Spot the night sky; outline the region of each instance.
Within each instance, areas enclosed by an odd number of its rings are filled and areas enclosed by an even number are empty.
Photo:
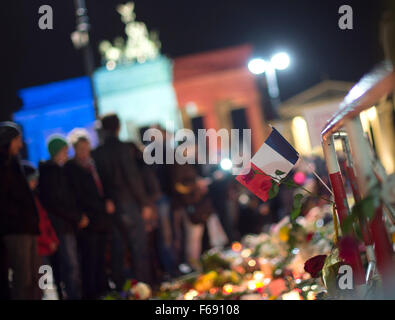
[[[379,21],[384,4],[377,0],[277,0],[273,1],[231,0],[184,0],[180,1],[168,0],[134,0],[137,20],[145,22],[149,30],[158,30],[162,46],[162,53],[170,57],[174,57],[248,43],[252,44],[256,50],[256,54],[268,57],[278,50],[286,50],[291,56],[291,67],[278,73],[282,101],[325,79],[352,81],[356,81],[373,66],[382,59],[382,52],[379,40]],[[16,105],[16,90],[22,88],[84,75],[83,61],[81,52],[75,50],[69,36],[75,29],[74,0],[2,0],[0,15],[1,23],[0,54],[2,70],[1,75],[0,120],[5,119]],[[100,67],[100,57],[97,49],[98,41],[106,39],[111,41],[117,36],[124,35],[123,25],[115,8],[117,4],[128,2],[124,0],[86,0],[92,29],[92,42],[96,57],[96,65]],[[345,31],[338,29],[338,8],[344,4],[352,5],[354,13],[354,29]],[[44,4],[50,4],[54,11],[54,30],[40,30],[38,26],[38,8]]]

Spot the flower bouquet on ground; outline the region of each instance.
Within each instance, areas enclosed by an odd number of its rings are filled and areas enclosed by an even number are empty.
[[[138,280],[131,279],[126,281],[123,287],[121,292],[117,292],[115,291],[110,293],[104,297],[104,300],[149,300],[152,296],[152,292],[150,286],[145,283],[136,281]]]
[[[216,299],[268,300],[279,299],[316,299],[325,288],[321,280],[310,276],[308,272],[304,270],[304,261],[313,256],[319,254],[329,254],[332,246],[333,230],[333,224],[329,222],[324,223],[325,218],[328,213],[325,207],[320,212],[316,211],[314,215],[299,218],[294,221],[288,218],[273,226],[269,233],[245,236],[240,243],[235,241],[230,248],[221,251],[217,249],[208,251],[202,255],[201,260],[203,272],[189,275],[171,282],[164,283],[156,297],[160,299],[185,299],[189,300]]]

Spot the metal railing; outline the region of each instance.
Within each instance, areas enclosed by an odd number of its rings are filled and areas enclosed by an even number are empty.
[[[324,155],[327,166],[338,217],[341,227],[350,213],[350,210],[345,191],[345,181],[342,176],[334,144],[334,139],[340,139],[345,157],[345,179],[348,180],[356,203],[368,197],[373,187],[385,183],[387,176],[383,167],[375,156],[368,139],[364,133],[361,121],[359,116],[361,112],[370,108],[395,91],[395,74],[391,63],[385,61],[371,72],[362,78],[349,92],[341,104],[339,109],[327,123],[321,133]],[[393,260],[393,253],[392,244],[383,219],[383,210],[387,213],[389,219],[394,223],[395,219],[394,211],[390,204],[381,201],[381,205],[376,209],[371,218],[360,216],[358,221],[365,246],[367,259],[369,263],[366,273],[363,269],[361,259],[357,259],[352,266],[355,280],[357,285],[369,283],[376,269],[376,265],[384,284],[394,285],[395,264]],[[349,231],[348,236],[355,236],[353,231]],[[361,257],[359,251],[354,255]]]

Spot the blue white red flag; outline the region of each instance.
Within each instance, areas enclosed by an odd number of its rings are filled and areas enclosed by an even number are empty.
[[[236,180],[242,184],[261,199],[267,201],[272,179],[279,180],[287,175],[295,165],[299,158],[299,154],[275,128],[272,128],[271,133],[257,152],[251,159],[251,168],[247,174],[237,176]]]

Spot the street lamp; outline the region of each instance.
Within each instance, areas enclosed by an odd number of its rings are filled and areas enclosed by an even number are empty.
[[[278,53],[271,58],[271,64],[278,70],[284,70],[288,67],[290,63],[290,59],[288,54],[284,52],[279,52],[281,53]]]
[[[96,95],[93,81],[94,63],[94,59],[92,50],[89,39],[89,35],[90,27],[85,0],[74,0],[76,20],[76,29],[71,35],[71,39],[75,48],[78,49],[82,49],[83,52],[85,69],[86,73],[89,77],[93,98],[93,104],[96,118],[98,115],[98,110],[97,99]]]
[[[248,68],[250,72],[256,75],[259,75],[265,72],[267,63],[264,59],[260,58],[255,58],[251,60],[250,60],[248,64]]]
[[[288,67],[290,63],[290,59],[288,54],[284,52],[280,52],[272,56],[272,58],[268,61],[261,58],[255,58],[249,61],[248,66],[249,71],[254,74],[257,75],[265,74],[267,82],[269,95],[273,107],[275,112],[277,111],[277,108],[280,103],[279,90],[276,73],[276,70],[284,70]]]

